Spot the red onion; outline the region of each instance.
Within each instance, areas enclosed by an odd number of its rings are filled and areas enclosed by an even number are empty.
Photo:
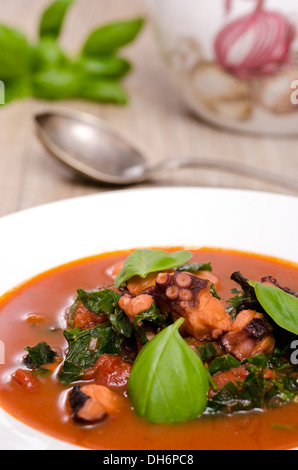
[[[215,41],[215,52],[218,62],[228,71],[242,79],[253,79],[273,75],[283,67],[290,61],[290,51],[291,45],[296,36],[296,31],[293,25],[281,14],[276,12],[266,11],[263,6],[265,0],[256,0],[257,4],[253,13],[233,21],[221,30]],[[226,0],[226,7],[228,11],[232,8],[232,0]]]

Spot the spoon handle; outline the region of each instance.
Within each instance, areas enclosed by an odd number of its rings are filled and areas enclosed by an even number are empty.
[[[187,169],[196,168],[218,170],[233,174],[251,177],[260,180],[283,187],[290,190],[298,191],[298,180],[295,180],[268,172],[264,170],[248,166],[233,162],[225,161],[220,161],[208,159],[169,159],[171,160],[166,160],[148,170],[148,178],[151,179],[156,175],[167,171],[171,171],[181,169]]]

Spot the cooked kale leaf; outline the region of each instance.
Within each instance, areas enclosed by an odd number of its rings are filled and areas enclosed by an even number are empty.
[[[255,310],[259,312],[264,312],[264,310],[260,304],[256,296],[254,288],[249,284],[249,280],[246,278],[239,272],[234,272],[231,276],[231,280],[232,280],[240,285],[243,293],[238,295],[234,300],[230,299],[229,303],[232,303],[233,309],[236,309],[236,313],[238,313],[242,310],[247,309]]]
[[[29,354],[24,358],[24,362],[28,368],[32,369],[39,368],[48,364],[52,364],[57,356],[57,353],[51,349],[49,345],[45,342],[39,342],[36,346],[32,347],[26,347],[25,349]]]
[[[226,356],[219,357],[213,360],[210,365],[208,369],[211,375],[214,375],[220,372],[224,372],[230,370],[230,369],[239,367],[241,364],[237,359],[230,355],[224,355]]]
[[[243,293],[239,293],[236,295],[227,300],[228,304],[226,308],[227,313],[231,315],[232,319],[236,319],[235,318],[237,315],[238,309],[247,299],[246,295]]]
[[[146,325],[150,325],[156,328],[164,327],[166,320],[165,315],[161,314],[154,301],[150,308],[138,314],[135,318],[134,325],[135,331],[138,337],[142,344],[144,344],[148,341],[146,334]]]
[[[118,302],[121,297],[118,293],[111,289],[105,289],[94,292],[95,291],[88,292],[82,289],[78,289],[78,296],[76,302],[81,301],[84,307],[88,310],[96,314],[104,313],[108,315],[113,328],[117,334],[130,338],[132,334],[132,329],[130,321],[124,311],[119,308]]]
[[[238,411],[244,411],[256,409],[266,409],[273,408],[292,401],[298,394],[298,374],[293,366],[285,361],[280,351],[276,349],[271,355],[267,356],[262,354],[237,363],[247,369],[248,374],[244,381],[229,382],[212,396],[209,400],[207,411],[210,413],[218,412],[231,413]],[[225,360],[222,358],[217,358],[211,364],[212,367],[208,369],[211,374],[221,372],[225,369],[228,370],[237,367],[236,362]],[[272,379],[265,379],[264,374],[266,370],[272,370]],[[220,359],[223,359],[222,368],[214,366],[220,365]]]
[[[204,362],[209,359],[209,360],[216,356],[217,355],[217,351],[213,343],[206,343],[203,345],[198,345],[197,348],[201,361]]]
[[[210,291],[213,296],[214,297],[218,299],[218,300],[222,300],[221,299],[218,293],[214,284],[215,283],[211,283]]]
[[[214,395],[208,402],[208,412],[221,412],[230,413],[238,411],[245,411],[255,409],[261,409],[265,407],[265,399],[267,390],[267,384],[262,374],[259,370],[258,373],[253,373],[249,374],[243,383],[237,383],[229,382]]]
[[[111,289],[105,289],[98,291],[94,291],[88,292],[82,289],[78,289],[77,293],[78,293],[77,301],[81,301],[84,307],[88,310],[96,314],[105,313],[109,314],[113,313],[116,307],[121,296],[117,293]]]
[[[81,378],[85,370],[93,366],[99,357],[104,354],[115,355],[119,354],[121,350],[121,339],[114,330],[110,322],[105,323],[86,330],[79,328],[69,331],[64,331],[64,335],[68,342],[68,352],[64,363],[58,375],[59,380],[66,385],[71,383]],[[92,340],[96,342],[96,347],[90,348],[90,341]]]
[[[123,310],[122,310],[118,307],[116,307],[114,311],[114,312],[109,315],[109,319],[111,323],[113,328],[117,334],[122,335],[127,338],[130,338],[132,335],[132,328],[131,323],[128,317]]]
[[[187,263],[176,268],[175,267],[175,271],[182,272],[186,272],[195,273],[199,271],[210,271],[211,273],[212,269],[211,262],[207,263],[190,263],[192,264]]]

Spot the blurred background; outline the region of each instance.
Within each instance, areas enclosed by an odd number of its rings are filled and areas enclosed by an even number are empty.
[[[193,0],[159,0],[155,1],[135,0],[75,0],[67,13],[58,41],[69,57],[77,56],[90,33],[100,26],[113,22],[142,18],[146,21],[135,39],[121,49],[121,56],[132,64],[132,69],[121,81],[128,97],[127,104],[103,103],[96,100],[73,97],[59,100],[28,96],[0,106],[0,216],[33,206],[70,197],[112,190],[80,178],[52,158],[36,136],[33,118],[36,113],[52,110],[73,109],[90,113],[111,123],[125,136],[143,150],[149,162],[153,164],[171,158],[209,158],[242,163],[292,178],[298,175],[298,105],[291,103],[291,83],[298,79],[298,51],[295,28],[297,24],[298,10],[290,0],[283,2],[284,11],[278,10],[278,2],[246,0],[198,2]],[[164,175],[149,185],[231,187],[275,192],[292,193],[286,189],[246,177],[205,170],[184,170]],[[0,23],[21,31],[33,45],[38,41],[40,20],[52,0],[0,0]],[[252,42],[251,37],[265,25],[272,24],[272,32],[265,30],[266,46]],[[249,49],[241,49],[241,41],[246,33],[250,39]],[[209,42],[216,41],[217,63]],[[243,66],[245,58],[250,62],[248,67]],[[259,60],[265,60],[266,64],[262,68]],[[258,49],[259,55],[250,55]]]

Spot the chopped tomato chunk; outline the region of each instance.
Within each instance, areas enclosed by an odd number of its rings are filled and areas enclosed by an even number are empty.
[[[27,371],[22,369],[18,369],[12,376],[15,381],[26,390],[32,392],[37,390],[40,384],[40,383],[39,379],[35,377],[31,371]]]
[[[131,365],[122,360],[119,356],[110,356],[106,354],[100,357],[97,361],[94,366],[87,371],[86,372],[83,378],[86,380],[94,380],[96,384],[106,386],[113,389],[125,389],[131,372]]]
[[[213,379],[218,389],[220,389],[230,382],[232,382],[235,384],[238,382],[243,382],[249,373],[244,366],[239,366],[228,371],[219,373],[213,376]],[[210,398],[219,390],[214,390],[210,388],[209,391],[209,396]]]
[[[87,329],[106,322],[107,320],[108,322],[108,317],[104,314],[99,314],[99,315],[91,312],[84,307],[81,303],[79,303],[75,312],[74,317],[75,327],[78,328],[78,327]]]

